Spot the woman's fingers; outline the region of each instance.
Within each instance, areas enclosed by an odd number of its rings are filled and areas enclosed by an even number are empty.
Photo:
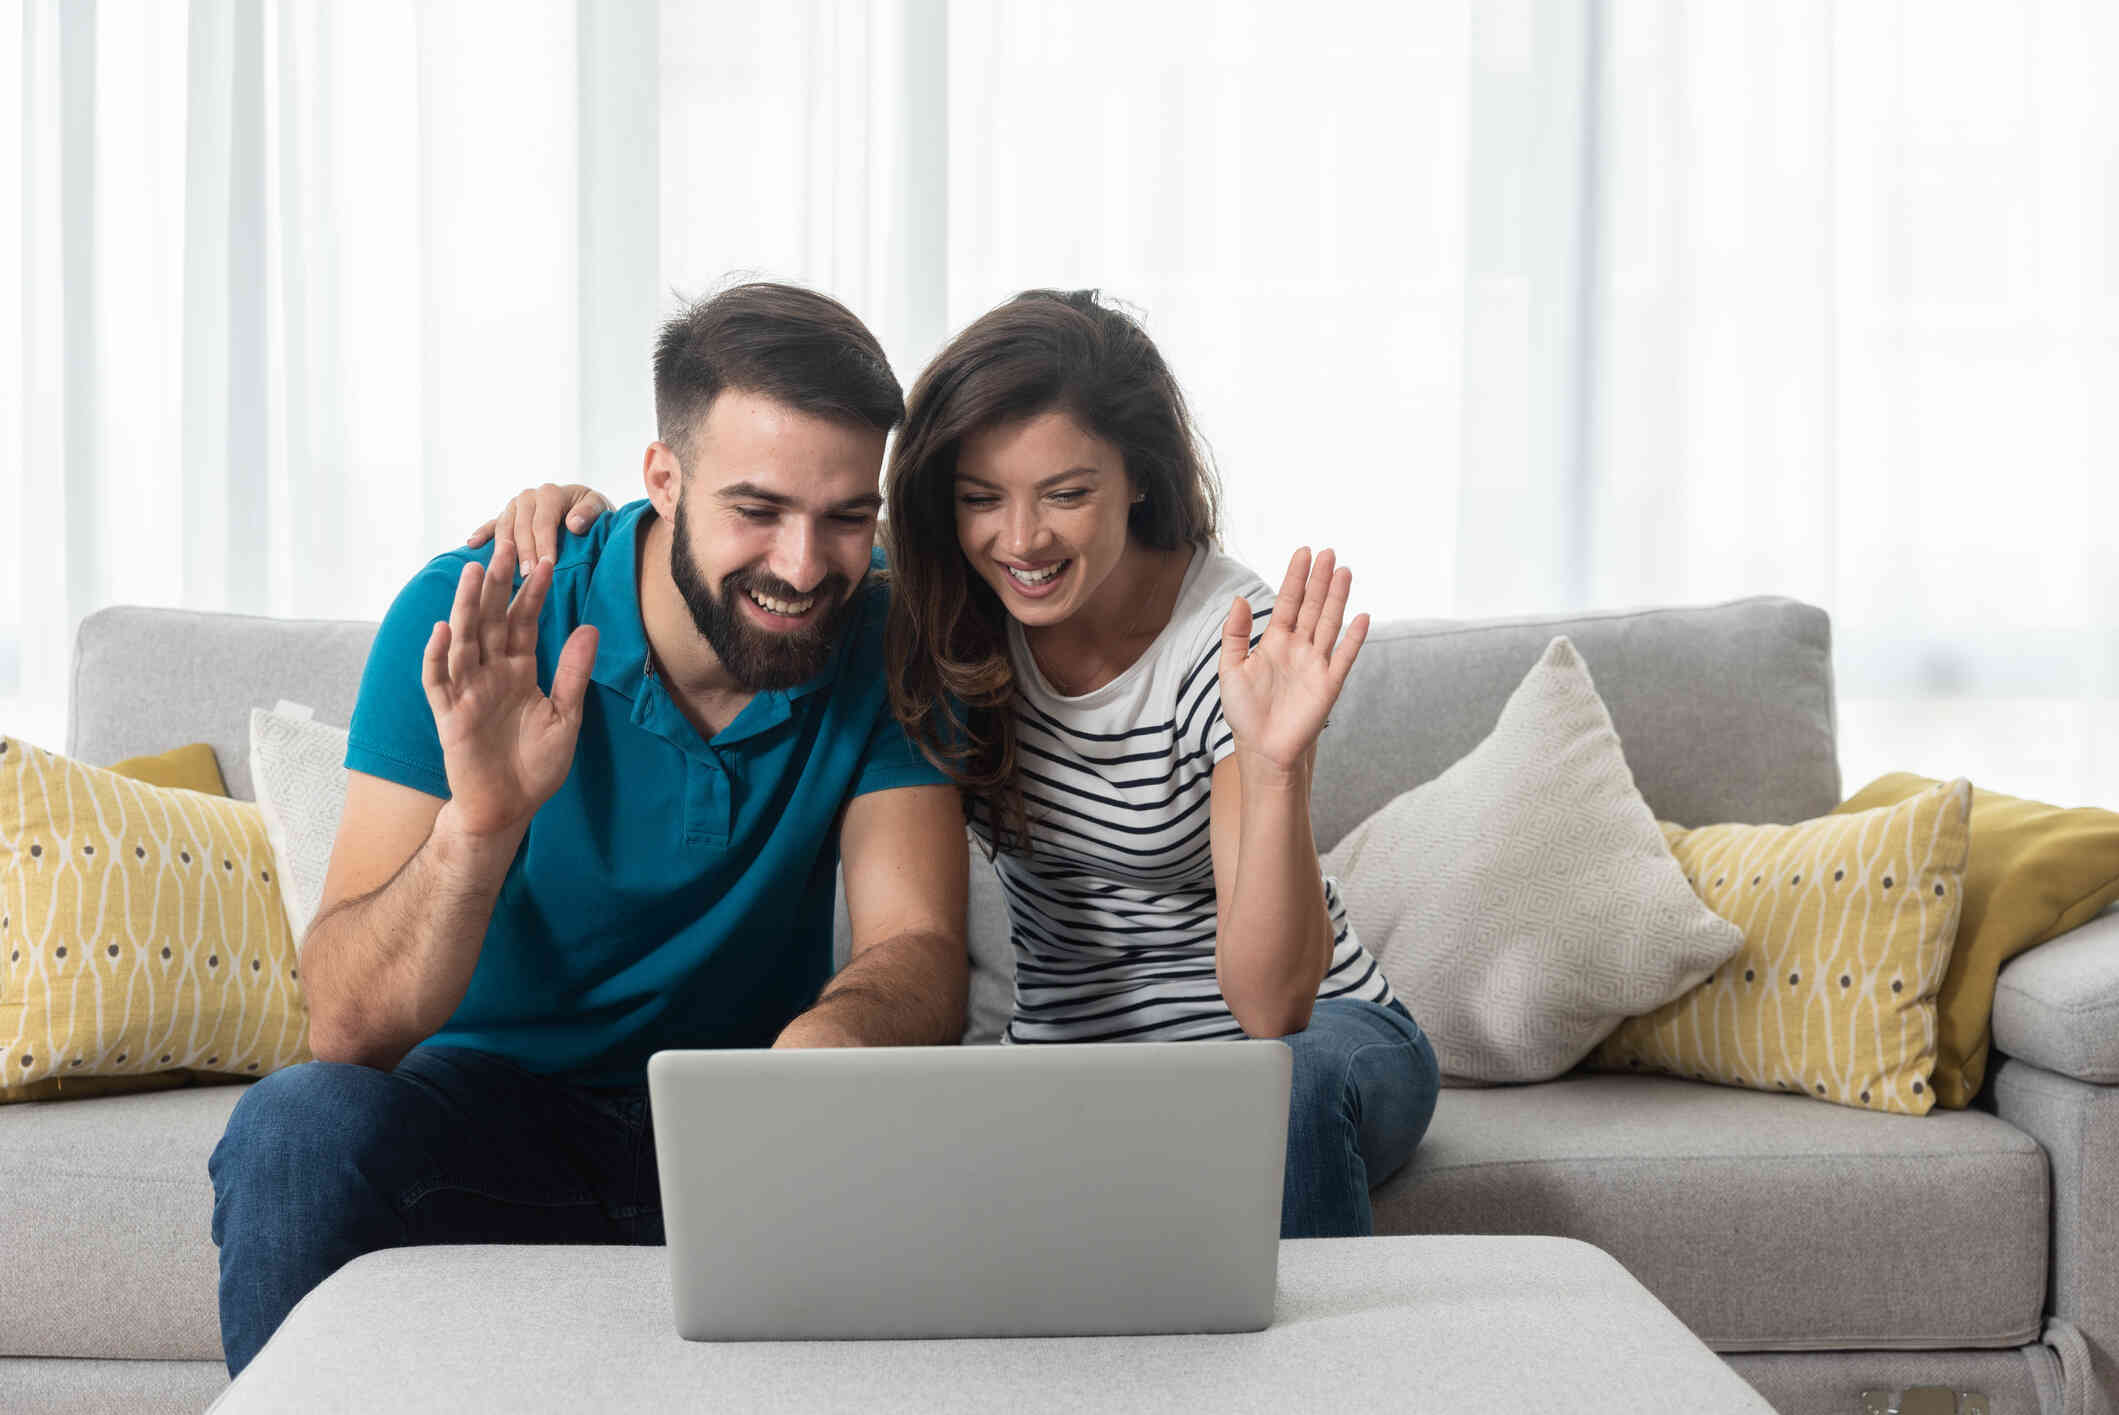
[[[1350,570],[1342,566],[1334,570],[1322,603],[1322,609],[1310,639],[1325,658],[1329,660],[1339,639],[1350,594],[1352,575]]]
[[[1304,598],[1304,587],[1311,570],[1311,551],[1306,545],[1298,549],[1292,556],[1274,605],[1272,616],[1267,628],[1269,634],[1277,631],[1293,634]]]
[[[492,538],[498,523],[498,517],[480,524],[466,539],[466,546],[470,548],[478,548]]]
[[[460,688],[472,672],[483,662],[476,622],[478,602],[486,569],[475,561],[469,561],[462,570],[448,621],[449,639],[446,649],[448,674],[452,684]]]
[[[584,486],[575,486],[567,489],[577,495],[566,521],[569,531],[578,533],[586,530],[598,517],[611,509],[611,503],[599,492]]]
[[[1324,609],[1336,564],[1334,552],[1327,548],[1315,556],[1300,595],[1300,601],[1293,628],[1299,640],[1306,643],[1314,640],[1318,623]]]
[[[1328,671],[1334,699],[1338,696],[1366,638],[1371,621],[1367,612],[1356,615],[1330,656]]]

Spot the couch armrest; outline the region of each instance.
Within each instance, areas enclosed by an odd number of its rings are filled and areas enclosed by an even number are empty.
[[[2090,1369],[2077,1374],[2092,1394],[2084,1409],[2102,1415],[2119,1407],[2119,1088],[2059,1075],[2018,1058],[2000,1058],[1993,1082],[1997,1115],[2035,1139],[2047,1153],[2052,1183],[2049,1317],[2072,1325],[2083,1339]],[[2109,927],[2107,915],[2096,922]],[[2060,1345],[2065,1360],[2070,1348]]]
[[[2119,906],[2112,907],[2073,931],[2019,955],[1999,973],[1992,1016],[1992,1044],[2000,1051],[2054,1073],[2102,1085],[2119,1084]]]

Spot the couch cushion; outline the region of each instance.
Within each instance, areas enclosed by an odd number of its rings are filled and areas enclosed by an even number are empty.
[[[369,622],[279,619],[123,606],[100,610],[82,621],[75,642],[67,755],[97,766],[195,741],[211,745],[231,796],[254,800],[249,763],[249,710],[286,699],[310,705],[321,722],[347,723],[376,626]]]
[[[0,1305],[0,1356],[46,1356],[218,1361],[221,1356],[217,1303],[217,1252],[211,1240],[212,1191],[206,1162],[245,1086],[221,1085],[154,1094],[0,1107],[0,1253],[4,1253],[11,1299]]]
[[[1752,598],[1719,605],[1476,622],[1402,621],[1375,625],[1320,742],[1312,796],[1314,837],[1324,850],[1393,797],[1438,775],[1488,736],[1509,696],[1555,635],[1568,636],[1586,663],[1613,720],[1637,785],[1657,818],[1692,825],[1739,821],[1789,823],[1825,814],[1840,802],[1828,618],[1822,610],[1786,598]]]
[[[1942,1111],[1913,1118],[1816,1105],[1799,1098],[1655,1077],[1577,1075],[1530,1087],[1445,1091],[1415,1159],[1374,1195],[1378,1233],[1542,1233],[1583,1239],[1610,1252],[1711,1346],[1723,1351],[2019,1346],[2038,1339],[2045,1296],[2049,1207],[2046,1156],[2028,1136],[1982,1110]]]

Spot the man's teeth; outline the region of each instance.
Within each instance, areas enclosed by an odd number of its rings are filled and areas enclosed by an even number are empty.
[[[798,616],[807,612],[815,602],[815,595],[793,601],[786,601],[767,596],[752,590],[748,592],[753,601],[770,612],[789,617]]]
[[[1063,561],[1048,568],[1036,571],[1025,571],[1012,566],[1006,566],[1007,572],[1021,583],[1028,585],[1042,584],[1050,580],[1063,570],[1067,562]]]

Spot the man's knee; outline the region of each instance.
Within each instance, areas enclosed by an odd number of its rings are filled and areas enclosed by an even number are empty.
[[[251,1085],[232,1112],[225,1131],[208,1161],[215,1192],[214,1239],[221,1243],[226,1212],[230,1205],[258,1203],[284,1212],[298,1210],[329,1223],[342,1211],[350,1190],[368,1184],[391,1149],[393,1105],[401,1099],[402,1086],[387,1073],[343,1063],[309,1062],[274,1073]]]

